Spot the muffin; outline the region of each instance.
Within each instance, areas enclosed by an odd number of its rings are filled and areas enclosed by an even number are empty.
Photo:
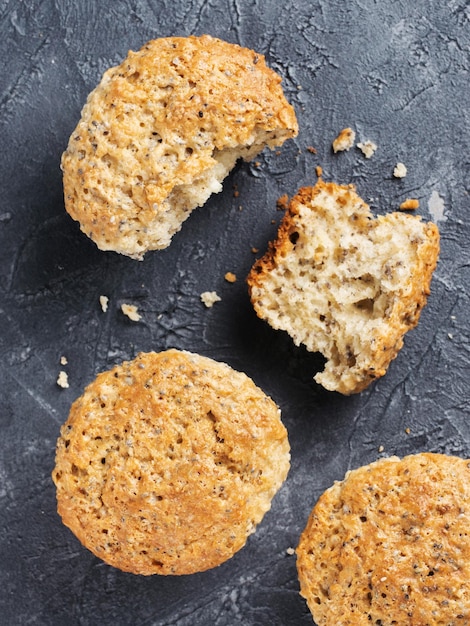
[[[454,625],[470,623],[470,461],[441,454],[421,453],[404,457],[383,459],[347,473],[345,478],[324,492],[313,509],[297,548],[297,565],[301,591],[318,626],[331,626]]]
[[[98,86],[90,93],[77,126],[71,136],[62,160],[65,206],[68,213],[79,222],[81,230],[92,239],[101,250],[111,250],[141,260],[147,251],[166,248],[194,208],[203,205],[211,194],[221,190],[223,180],[239,158],[250,160],[266,147],[276,148],[298,133],[298,127],[294,109],[286,100],[281,87],[281,77],[267,66],[262,54],[203,34],[199,37],[170,37],[150,41],[137,52],[130,52],[122,64],[107,70]]]
[[[53,478],[57,491],[58,511],[64,524],[70,528],[83,545],[108,564],[134,574],[189,574],[218,566],[238,551],[270,508],[272,499],[287,476],[290,458],[287,432],[281,421],[279,407],[244,374],[206,357],[178,350],[170,350],[159,353],[144,353],[99,375],[73,404],[58,440]]]
[[[436,224],[421,221],[420,217],[396,212],[374,218],[367,204],[360,199],[352,185],[346,186],[319,180],[315,186],[302,188],[291,200],[276,236],[265,255],[255,262],[247,278],[251,301],[257,314],[274,328],[286,331],[297,345],[303,344],[309,351],[321,352],[326,359],[324,370],[315,376],[315,380],[327,389],[347,395],[360,392],[374,380],[383,376],[403,345],[403,336],[417,324],[430,291],[430,284],[439,253],[439,233]]]

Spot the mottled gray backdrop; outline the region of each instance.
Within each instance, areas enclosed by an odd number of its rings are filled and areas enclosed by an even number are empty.
[[[286,626],[313,623],[298,588],[293,548],[319,494],[349,469],[388,455],[430,450],[470,456],[470,331],[469,137],[469,44],[470,10],[467,0],[283,0],[0,0],[0,623],[7,625],[255,626]],[[171,346],[200,352],[246,372],[279,403],[292,445],[292,470],[270,511],[242,551],[216,570],[188,577],[138,577],[109,568],[85,550],[57,518],[52,480],[55,441],[70,405],[96,373],[143,350],[160,350]],[[191,216],[168,250],[148,254],[143,263],[97,250],[64,211],[59,160],[87,95],[107,68],[153,37],[207,33],[256,49],[283,77],[286,94],[295,107],[301,130],[297,140],[286,143],[280,154],[262,153],[259,166],[240,164],[225,182],[224,190]],[[257,319],[251,308],[244,279],[254,259],[253,246],[263,252],[280,219],[276,198],[316,181],[315,166],[322,165],[325,179],[354,184],[376,213],[394,210],[407,196],[419,198],[421,216],[437,220],[442,234],[442,250],[429,301],[418,327],[406,337],[405,346],[385,377],[357,397],[345,397],[322,390],[311,379],[323,359],[294,347],[290,339]],[[369,160],[357,148],[334,156],[330,142],[345,125],[355,128],[358,141],[372,139],[379,147]],[[143,320],[133,323],[120,312],[122,302],[138,305]],[[216,289],[222,300],[208,310],[198,295]],[[400,181],[391,175],[398,160],[408,167],[408,176]],[[56,385],[59,370],[68,372],[69,389]],[[99,295],[109,296],[108,313],[101,311]],[[238,275],[234,285],[223,280],[227,270]]]

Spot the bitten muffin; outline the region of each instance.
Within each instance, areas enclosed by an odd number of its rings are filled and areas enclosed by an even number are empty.
[[[140,260],[148,250],[165,249],[193,209],[204,204],[210,195],[221,190],[223,180],[239,158],[250,160],[267,146],[273,149],[298,133],[298,127],[294,109],[286,100],[281,87],[281,77],[267,67],[263,54],[205,35],[200,37],[170,37],[150,41],[137,52],[130,52],[121,64],[106,71],[99,85],[91,92],[82,111],[81,119],[72,134],[62,160],[65,206],[69,214],[79,222],[82,231],[103,250],[112,250]]]
[[[440,454],[423,453],[400,458],[383,459],[347,473],[343,481],[337,482],[320,497],[311,514],[297,549],[297,565],[301,591],[318,626],[406,626],[446,626],[470,623],[470,460]]]
[[[315,376],[315,380],[327,389],[348,395],[362,391],[374,380],[384,375],[391,361],[403,346],[403,335],[417,324],[429,293],[431,280],[439,255],[439,233],[436,224],[422,222],[420,217],[396,212],[374,218],[368,206],[357,194],[354,187],[319,180],[315,186],[302,188],[291,200],[275,240],[262,258],[255,262],[247,278],[251,300],[257,314],[274,328],[286,331],[297,345],[304,344],[308,350],[321,352],[327,360],[324,370]]]
[[[272,499],[287,476],[290,458],[287,432],[281,421],[279,407],[244,374],[209,358],[183,351],[169,350],[161,353],[145,353],[98,376],[74,403],[57,443],[56,464],[52,477],[57,489],[58,511],[63,521],[86,547],[108,564],[135,574],[188,574],[209,569],[223,563],[242,547],[270,507]]]

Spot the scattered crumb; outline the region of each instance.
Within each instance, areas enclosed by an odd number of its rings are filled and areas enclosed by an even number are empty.
[[[240,193],[237,187],[237,185],[234,185],[233,188],[234,189],[233,193],[233,197],[237,198],[238,196],[239,198]]]
[[[288,549],[287,547],[286,553],[291,556],[295,554],[295,549],[291,547],[289,547]]]
[[[252,164],[257,168],[259,168],[261,166],[261,162],[260,161],[256,161]]]
[[[215,303],[216,302],[221,301],[221,299],[215,291],[207,291],[200,294],[200,298],[203,303],[207,308],[211,308]]]
[[[276,220],[274,219],[272,219],[271,222],[272,225],[275,225],[276,224]]]
[[[315,148],[312,146],[308,146],[306,150],[312,154],[316,154],[317,152],[316,148]]]
[[[69,388],[68,376],[66,372],[62,370],[63,371],[60,371],[56,382],[58,386],[65,389],[65,388]]]
[[[238,208],[239,211],[242,211],[243,210],[243,206],[241,205],[239,205]]]
[[[406,166],[402,163],[398,162],[394,169],[393,174],[394,177],[399,178],[404,178],[407,174],[407,170]]]
[[[288,204],[289,200],[287,194],[284,194],[278,198],[276,204],[277,208],[280,210],[285,210],[288,208]]]
[[[364,155],[367,159],[371,158],[377,149],[377,145],[373,142],[369,140],[366,141],[357,143],[357,147],[362,151]]]
[[[283,153],[279,150],[277,150],[275,153],[276,156],[279,156]]]
[[[298,86],[297,84],[297,89],[300,90],[302,90],[302,86],[299,84]]]
[[[61,356],[60,360],[60,364],[63,365],[67,365],[68,361],[66,357],[65,356]]]
[[[418,208],[419,208],[419,200],[417,199],[412,199],[408,198],[403,202],[401,203],[399,208],[403,210],[414,210]]]
[[[378,452],[381,453],[384,451],[384,446],[382,445],[381,444],[378,448]]]
[[[411,432],[411,429],[408,427],[406,429],[405,427],[405,432],[408,436]]]
[[[356,136],[355,131],[348,127],[341,130],[337,137],[333,140],[332,145],[334,153],[342,151],[347,151],[354,145],[355,137]]]
[[[138,313],[138,309],[137,306],[128,304],[122,304],[121,307],[122,312],[131,320],[136,322],[140,320],[142,316]]]
[[[109,299],[107,296],[103,295],[102,294],[99,298],[100,304],[103,312],[107,312]]]
[[[317,177],[320,178],[322,176],[323,172],[323,170],[321,166],[319,165],[317,165],[315,169]]]
[[[226,281],[232,283],[236,282],[237,278],[235,274],[231,272],[227,272],[224,277]]]
[[[448,337],[451,341],[453,339],[453,335],[452,333],[448,333]]]
[[[259,249],[255,247],[253,247],[252,246],[251,251],[253,254],[257,254],[259,251]]]

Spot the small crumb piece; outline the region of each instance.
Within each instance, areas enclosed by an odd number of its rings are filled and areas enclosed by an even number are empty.
[[[322,176],[323,172],[323,170],[321,166],[319,165],[317,165],[315,169],[317,177],[320,178]]]
[[[453,339],[453,335],[452,333],[448,333],[448,337],[451,341]]]
[[[368,141],[358,143],[357,146],[363,153],[365,157],[367,159],[371,158],[377,149],[377,145],[373,142],[369,140],[366,140]]]
[[[207,308],[211,308],[215,303],[216,302],[221,301],[221,299],[215,291],[207,291],[200,294],[200,298],[203,303]]]
[[[259,251],[259,249],[255,247],[253,247],[252,246],[251,251],[253,254],[257,254]]]
[[[224,277],[226,281],[232,283],[236,282],[237,278],[235,274],[231,272],[227,272]]]
[[[102,294],[99,298],[100,304],[103,312],[107,313],[109,299],[107,296],[103,295]]]
[[[289,200],[287,194],[284,194],[278,198],[276,204],[278,210],[284,210],[284,211],[288,208],[288,204]]]
[[[414,210],[418,208],[419,208],[419,200],[417,199],[412,199],[408,198],[403,202],[401,203],[399,208],[402,210]]]
[[[380,445],[378,449],[378,452],[381,453],[384,451],[384,446],[382,445]]]
[[[405,432],[408,436],[411,432],[411,429],[408,427],[406,429],[405,427]]]
[[[126,304],[122,304],[121,307],[122,312],[131,320],[136,322],[140,320],[142,316],[138,313],[138,309],[137,306],[133,305]]]
[[[342,151],[347,151],[354,145],[355,137],[356,136],[355,131],[348,127],[341,130],[337,137],[336,137],[332,143],[334,153]]]
[[[259,168],[261,166],[261,162],[260,161],[256,161],[253,163],[254,167]]]
[[[316,154],[317,152],[316,148],[315,148],[312,146],[308,146],[306,150],[312,154]]]
[[[234,185],[233,188],[234,189],[233,193],[233,197],[237,198],[238,196],[239,198],[240,193],[237,187],[237,185]]]
[[[286,553],[290,556],[294,555],[295,553],[295,552],[294,548],[290,547],[288,549],[287,547]]]
[[[394,169],[393,174],[394,177],[399,178],[404,178],[407,174],[407,170],[406,166],[402,163],[398,162]]]
[[[60,360],[60,364],[63,365],[67,365],[68,361],[66,357],[65,356],[61,356]]]
[[[65,388],[69,388],[68,377],[67,373],[64,370],[60,371],[56,382],[58,386],[65,389]]]

